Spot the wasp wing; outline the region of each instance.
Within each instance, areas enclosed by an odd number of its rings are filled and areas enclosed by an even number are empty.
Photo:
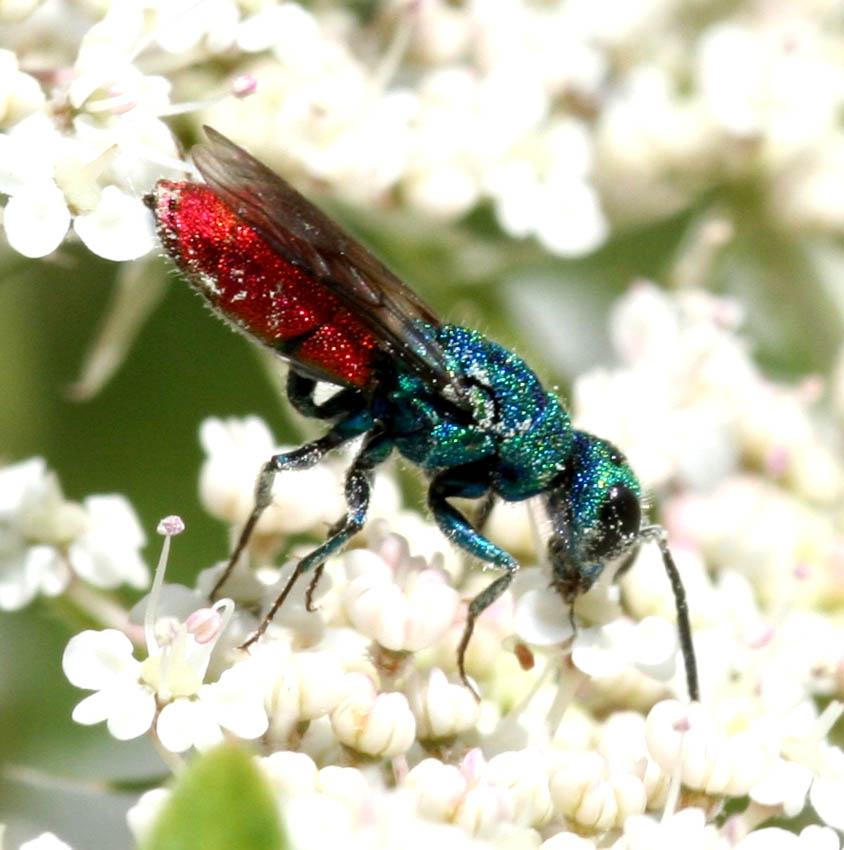
[[[461,377],[450,368],[438,342],[418,324],[417,319],[437,329],[440,323],[427,305],[362,245],[277,174],[214,129],[206,126],[207,143],[195,146],[192,151],[194,162],[208,184],[241,219],[255,230],[287,261],[300,267],[346,303],[362,323],[371,329],[386,350],[440,390],[451,390],[455,401],[465,396]]]

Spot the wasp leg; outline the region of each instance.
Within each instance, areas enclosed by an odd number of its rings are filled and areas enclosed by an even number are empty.
[[[485,562],[505,570],[505,574],[498,578],[471,600],[468,607],[466,624],[457,651],[458,670],[462,681],[479,700],[478,694],[468,679],[465,670],[465,653],[472,635],[477,617],[505,592],[509,586],[519,566],[517,561],[508,553],[488,540],[473,527],[466,517],[446,500],[450,497],[479,498],[487,494],[489,485],[489,470],[484,464],[471,464],[465,466],[443,471],[434,477],[429,489],[428,504],[440,529],[456,545]]]
[[[483,499],[476,511],[474,517],[474,526],[478,531],[483,532],[487,522],[499,498],[491,489]]]
[[[307,469],[317,464],[328,452],[344,443],[361,435],[372,427],[371,419],[362,412],[350,415],[338,423],[324,436],[292,451],[274,456],[264,464],[259,473],[255,488],[255,503],[225,569],[211,591],[210,598],[214,600],[229,577],[251,537],[258,520],[271,502],[273,481],[278,472]]]
[[[387,458],[393,447],[392,438],[380,431],[372,431],[368,436],[361,450],[346,475],[345,494],[348,510],[345,518],[336,525],[328,539],[299,562],[279,595],[273,603],[257,630],[241,647],[246,648],[260,638],[287,597],[299,576],[311,569],[316,568],[316,573],[306,594],[306,604],[311,611],[311,596],[327,559],[342,548],[364,525],[369,505],[373,469]]]
[[[346,414],[364,406],[364,401],[360,391],[353,389],[343,389],[321,403],[315,402],[313,396],[317,383],[314,379],[298,374],[292,367],[288,373],[286,390],[289,401],[298,412],[307,417],[328,420]]]

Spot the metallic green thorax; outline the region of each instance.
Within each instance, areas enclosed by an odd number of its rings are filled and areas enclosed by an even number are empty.
[[[399,372],[395,388],[390,394],[389,419],[393,422],[398,450],[411,461],[428,470],[456,467],[487,460],[491,463],[491,486],[504,500],[517,501],[546,490],[563,470],[572,446],[572,432],[568,414],[554,395],[545,391],[537,378],[521,358],[475,331],[456,326],[446,325],[434,332],[455,372],[464,376],[470,383],[470,410],[460,411],[444,404],[442,395],[433,390],[414,374]]]

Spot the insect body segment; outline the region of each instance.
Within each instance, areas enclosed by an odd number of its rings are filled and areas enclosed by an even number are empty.
[[[545,499],[548,514],[554,527],[549,543],[549,558],[554,568],[554,583],[567,601],[572,602],[576,596],[588,590],[602,570],[605,563],[632,549],[638,541],[641,521],[641,487],[623,455],[611,444],[582,431],[575,431],[569,461],[557,487],[548,492]]]
[[[641,527],[641,487],[622,454],[608,442],[572,429],[567,412],[521,358],[473,330],[440,323],[423,303],[367,251],[273,172],[213,130],[207,130],[211,144],[195,149],[194,158],[209,185],[162,180],[146,201],[153,211],[163,246],[214,310],[235,327],[275,350],[289,362],[288,397],[299,412],[330,423],[326,435],[300,448],[268,459],[257,478],[255,506],[213,594],[226,582],[269,500],[276,473],[313,466],[329,451],[359,436],[363,444],[346,475],[347,514],[331,528],[326,541],[301,560],[249,644],[261,635],[301,574],[312,572],[307,605],[324,564],[365,524],[374,470],[394,449],[429,475],[428,505],[439,527],[453,544],[504,572],[469,603],[466,626],[458,648],[458,669],[465,683],[464,657],[477,617],[506,590],[519,566],[513,557],[483,535],[449,500],[455,497],[481,499],[486,515],[497,497],[511,502],[541,496],[552,526],[548,547],[553,586],[568,604],[589,588],[609,561],[635,549],[643,540],[657,540],[674,590],[690,697],[699,698],[685,595],[660,529]],[[341,386],[333,397],[318,404],[312,396],[318,379]]]
[[[154,210],[165,249],[176,261],[213,308],[237,328],[300,364],[300,368],[320,379],[362,387],[372,380],[377,338],[340,299],[305,270],[277,254],[255,230],[245,224],[211,189],[204,185],[161,181],[156,190]]]
[[[239,221],[251,228],[278,257],[305,271],[315,284],[338,297],[352,315],[372,331],[380,347],[392,356],[410,364],[414,370],[451,399],[460,402],[464,391],[462,377],[450,371],[440,348],[423,329],[429,326],[439,326],[438,320],[424,302],[364,247],[286,182],[247,152],[210,127],[204,127],[209,143],[193,148],[193,157],[209,188]]]
[[[568,415],[554,395],[547,393],[524,361],[478,332],[451,325],[445,325],[433,333],[452,368],[465,376],[469,386],[470,410],[465,412],[444,404],[441,395],[429,387],[417,376],[404,369],[399,370],[395,389],[387,393],[390,405],[383,413],[405,433],[397,435],[397,446],[405,457],[427,470],[456,467],[486,460],[489,472],[489,486],[504,499],[512,501],[524,499],[545,490],[562,470],[571,446],[572,436]]]

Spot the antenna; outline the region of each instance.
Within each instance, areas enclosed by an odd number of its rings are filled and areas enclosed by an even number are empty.
[[[694,649],[686,594],[682,581],[667,543],[665,530],[661,526],[653,525],[640,530],[640,539],[655,542],[659,547],[675,600],[680,645],[685,667],[689,699],[694,702],[700,702],[700,696],[696,658]]]

